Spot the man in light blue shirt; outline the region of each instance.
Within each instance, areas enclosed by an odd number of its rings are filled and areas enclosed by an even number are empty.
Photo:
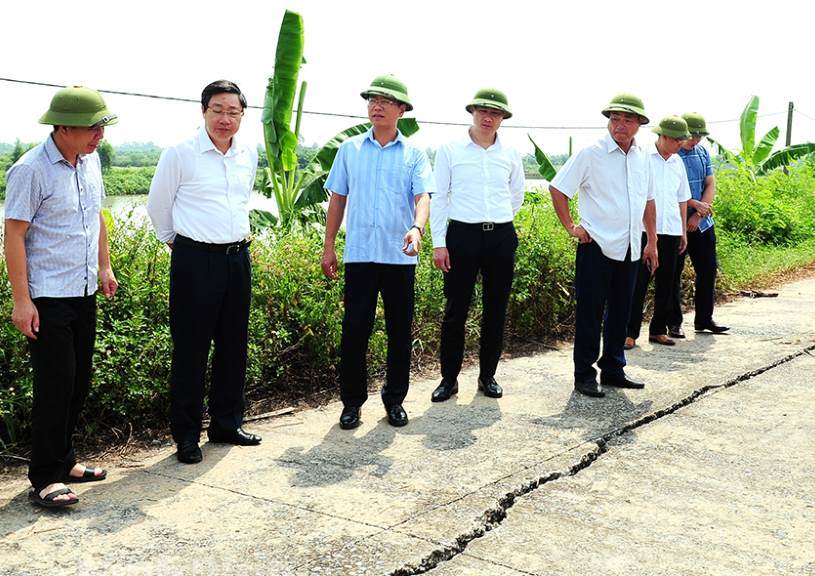
[[[407,425],[408,417],[402,406],[408,390],[411,349],[411,327],[413,318],[415,269],[433,188],[432,170],[426,154],[410,144],[397,128],[397,121],[407,111],[412,110],[405,85],[393,76],[386,75],[375,78],[370,87],[360,95],[368,101],[368,114],[372,127],[367,133],[346,140],[339,149],[324,188],[331,192],[321,266],[324,273],[330,279],[338,279],[338,261],[335,248],[336,235],[347,210],[344,258],[345,302],[339,373],[341,396],[344,406],[340,419],[342,429],[354,428],[360,424],[360,408],[367,398],[367,347],[374,323],[378,293],[382,293],[388,342],[386,381],[381,393],[389,422],[393,426]]]

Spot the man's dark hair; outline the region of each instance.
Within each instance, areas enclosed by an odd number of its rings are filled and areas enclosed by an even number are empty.
[[[247,107],[247,102],[245,97],[237,85],[233,82],[226,80],[218,80],[207,85],[202,92],[201,99],[202,109],[206,110],[210,100],[215,94],[228,93],[238,95],[242,110]]]

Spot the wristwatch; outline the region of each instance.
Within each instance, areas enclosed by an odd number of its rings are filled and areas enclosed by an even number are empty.
[[[413,224],[409,229],[409,230],[414,228],[418,230],[420,234],[420,237],[423,237],[423,233],[424,233],[423,229],[417,225]]]

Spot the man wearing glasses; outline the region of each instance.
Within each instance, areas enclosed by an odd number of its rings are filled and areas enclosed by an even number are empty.
[[[54,508],[76,504],[79,498],[64,484],[104,480],[107,472],[77,463],[72,444],[72,436],[89,389],[96,329],[96,286],[110,299],[117,290],[118,284],[111,268],[105,221],[100,212],[104,191],[100,161],[96,149],[104,135],[104,127],[118,122],[96,90],[75,86],[61,89],[53,96],[49,109],[40,119],[40,123],[54,126],[52,132],[45,141],[22,156],[8,171],[5,210],[5,258],[14,301],[12,320],[17,329],[28,338],[33,375],[32,444],[29,479],[33,487],[28,499],[39,506]]]
[[[203,458],[198,444],[202,425],[203,398],[209,351],[214,342],[214,348],[208,404],[210,423],[207,432],[210,441],[245,446],[260,444],[261,438],[242,429],[251,285],[251,264],[248,250],[250,233],[248,202],[254,183],[258,156],[254,147],[240,140],[238,133],[247,102],[238,85],[221,79],[206,86],[202,92],[201,103],[204,125],[194,137],[163,152],[152,181],[147,209],[159,240],[168,244],[172,251],[170,275],[170,328],[173,344],[170,390],[171,406],[170,411],[171,431],[177,446],[177,459],[184,463],[198,463]]]
[[[374,322],[378,295],[382,295],[388,341],[386,380],[381,394],[389,424],[402,427],[408,423],[408,417],[402,405],[408,390],[411,353],[411,327],[413,318],[415,269],[433,188],[430,164],[425,153],[410,144],[397,128],[397,120],[413,108],[403,83],[391,75],[378,76],[360,95],[368,101],[368,116],[372,126],[366,133],[348,139],[340,146],[325,185],[326,190],[331,191],[321,265],[324,275],[333,280],[339,277],[335,241],[343,216],[347,211],[344,255],[344,310],[339,378],[343,408],[340,418],[340,428],[351,429],[359,426],[361,406],[367,399],[367,349]]]
[[[697,113],[689,113],[682,116],[687,122],[692,137],[684,142],[679,152],[686,168],[692,197],[688,202],[688,211],[687,232],[688,240],[687,253],[690,257],[695,273],[695,314],[694,327],[697,332],[707,331],[717,334],[728,331],[729,327],[716,323],[713,319],[717,267],[716,242],[712,212],[712,205],[715,195],[715,179],[709,153],[700,143],[701,139],[708,134],[704,117]],[[685,262],[685,253],[679,257],[674,276],[674,294],[669,322],[669,335],[678,338],[686,338],[682,328],[681,291],[681,278]]]
[[[515,255],[518,241],[512,221],[524,200],[524,176],[521,158],[517,151],[502,144],[497,133],[503,120],[512,116],[505,93],[492,88],[478,90],[466,109],[472,116],[472,123],[465,138],[443,145],[437,152],[435,163],[436,192],[431,200],[431,225],[435,266],[444,272],[445,311],[442,323],[440,356],[442,380],[431,396],[433,402],[445,401],[458,392],[457,379],[463,360],[466,321],[477,277],[480,272],[483,281],[482,300],[483,306],[480,341],[478,388],[488,397],[501,398],[503,390],[494,377],[501,352],[506,311],[513,279]]]
[[[640,125],[649,123],[641,100],[632,94],[621,94],[614,97],[602,112],[609,120],[607,134],[569,159],[551,182],[550,191],[556,213],[569,234],[578,240],[575,281],[576,299],[576,319],[574,353],[575,388],[579,393],[593,397],[604,397],[602,385],[639,389],[645,385],[629,379],[624,372],[625,361],[624,346],[638,259],[640,254],[643,222],[648,241],[642,255],[651,273],[657,270],[656,212],[653,192],[648,189],[649,170],[648,157],[634,139]],[[580,224],[573,223],[567,203],[577,193]],[[600,384],[596,379],[595,361],[601,372]],[[600,357],[601,328],[604,351]]]

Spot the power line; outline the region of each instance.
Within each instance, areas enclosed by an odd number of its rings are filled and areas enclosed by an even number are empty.
[[[106,89],[98,89],[99,92],[118,95],[180,102],[199,103],[199,99],[194,99]],[[540,126],[504,124],[502,128],[513,129],[540,130],[603,130],[607,128],[605,125],[599,126]],[[303,114],[319,116],[336,117],[368,121],[368,116],[303,110]],[[58,84],[0,77],[0,81],[28,85],[58,88],[63,88],[63,85]],[[423,120],[416,119],[418,123],[430,125],[468,127],[470,123]],[[709,120],[707,124],[717,124],[739,122],[741,119]],[[759,118],[768,117],[786,114],[786,111],[758,115]],[[263,106],[253,106],[246,106],[252,109],[263,110]],[[814,119],[797,110],[796,111],[808,118]]]
[[[794,108],[794,112],[795,112],[808,119],[812,121],[815,121],[815,117],[813,117],[805,113],[797,108]]]

